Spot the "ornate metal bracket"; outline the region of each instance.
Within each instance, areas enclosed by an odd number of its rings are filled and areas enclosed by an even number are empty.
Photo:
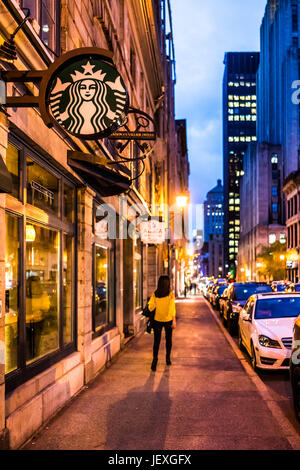
[[[107,138],[110,140],[119,140],[116,146],[118,150],[118,157],[124,161],[131,161],[144,160],[151,150],[147,142],[156,140],[156,128],[154,120],[148,113],[133,107],[129,107],[128,112],[120,129],[112,134]],[[121,154],[129,144],[133,140],[142,153],[139,157],[133,158],[128,158]],[[136,127],[134,131],[129,128],[129,120],[128,116],[133,113],[136,118]],[[154,131],[147,130],[152,123]],[[119,141],[125,141],[123,143]],[[109,162],[112,164],[115,162]]]

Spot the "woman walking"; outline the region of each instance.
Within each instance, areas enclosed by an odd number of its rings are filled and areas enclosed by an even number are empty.
[[[170,281],[169,276],[160,276],[157,289],[150,298],[148,306],[150,311],[155,311],[153,323],[154,336],[153,355],[153,359],[151,367],[152,371],[155,371],[158,359],[158,353],[161,339],[162,329],[165,328],[166,348],[166,364],[171,366],[171,360],[170,358],[172,346],[172,331],[176,326],[176,319],[175,300],[173,292],[170,289]]]

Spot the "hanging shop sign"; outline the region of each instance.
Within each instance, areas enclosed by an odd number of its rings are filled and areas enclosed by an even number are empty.
[[[41,115],[46,125],[51,128],[55,123],[72,135],[79,138],[90,140],[106,137],[118,129],[123,123],[127,113],[129,101],[126,87],[122,78],[113,64],[111,52],[102,49],[89,47],[72,50],[61,56],[45,71],[20,71],[2,72],[2,78],[6,81],[32,82],[39,83],[39,96],[21,96],[7,97],[5,106],[24,107],[36,106],[40,108]]]
[[[165,223],[154,219],[155,220],[150,220],[143,222],[141,222],[140,227],[141,239],[143,243],[148,244],[159,244],[164,243],[165,239]]]

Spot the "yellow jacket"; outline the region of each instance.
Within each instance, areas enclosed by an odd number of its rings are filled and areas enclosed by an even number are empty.
[[[154,320],[161,322],[167,322],[171,321],[175,318],[176,314],[175,304],[175,300],[173,292],[170,292],[169,296],[160,298],[156,298],[155,293],[153,293],[149,301],[149,310],[152,311],[156,309],[155,313]]]

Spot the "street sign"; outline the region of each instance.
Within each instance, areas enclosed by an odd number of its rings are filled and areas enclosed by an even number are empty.
[[[120,140],[156,140],[156,134],[155,132],[137,131],[116,131],[109,136],[109,139]]]
[[[148,244],[160,244],[164,242],[165,240],[165,223],[157,220],[147,220],[149,221],[141,222],[140,227],[141,239],[143,243]]]

